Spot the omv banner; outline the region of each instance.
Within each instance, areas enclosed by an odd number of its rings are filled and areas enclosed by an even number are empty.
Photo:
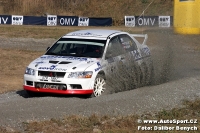
[[[58,25],[63,26],[78,26],[78,17],[76,16],[57,16],[58,21]]]
[[[0,15],[0,24],[11,24],[11,19],[12,19],[11,15]]]
[[[158,16],[125,16],[125,26],[128,27],[133,27],[138,26],[136,27],[141,26],[158,26]]]
[[[158,16],[136,16],[135,19],[135,25],[138,26],[158,26]]]
[[[12,25],[23,25],[23,16],[17,15],[12,15]]]

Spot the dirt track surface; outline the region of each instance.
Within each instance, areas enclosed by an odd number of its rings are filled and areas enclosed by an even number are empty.
[[[187,36],[174,34],[171,29],[165,29],[161,30],[155,29],[157,30],[147,30],[145,31],[149,36],[148,44],[151,50],[154,63],[156,84],[155,85],[138,88],[130,91],[126,91],[103,96],[97,98],[85,99],[78,97],[50,95],[32,98],[28,98],[23,90],[8,93],[0,95],[0,125],[19,127],[21,122],[25,122],[33,120],[44,120],[52,118],[58,118],[67,115],[75,114],[88,116],[95,113],[101,115],[117,115],[140,114],[147,112],[154,112],[163,109],[170,109],[176,107],[180,107],[183,100],[193,100],[200,97],[200,55],[199,48],[200,36]],[[0,39],[0,47],[5,47],[38,50],[45,50],[47,46],[51,45],[55,40],[51,39],[22,39],[15,38],[17,39]],[[37,49],[33,49],[32,48],[36,46],[37,44]]]

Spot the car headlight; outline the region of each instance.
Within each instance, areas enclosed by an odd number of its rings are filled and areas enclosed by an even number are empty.
[[[86,71],[84,72],[71,72],[68,76],[68,78],[91,78],[93,73],[92,71]]]
[[[25,74],[31,75],[35,75],[35,70],[31,68],[29,68],[27,67],[25,71]]]

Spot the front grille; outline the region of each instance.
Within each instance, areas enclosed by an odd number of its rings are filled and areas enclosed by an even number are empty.
[[[63,78],[64,77],[66,72],[58,72],[44,71],[38,71],[38,76],[45,76],[50,77],[48,76],[52,77],[56,77]]]

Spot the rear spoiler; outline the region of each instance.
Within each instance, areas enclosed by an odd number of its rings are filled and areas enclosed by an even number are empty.
[[[146,45],[147,39],[148,39],[148,35],[146,34],[129,34],[132,36],[137,38],[138,37],[142,38],[143,36],[144,39],[142,44]],[[137,39],[136,38],[136,40],[137,40]]]

